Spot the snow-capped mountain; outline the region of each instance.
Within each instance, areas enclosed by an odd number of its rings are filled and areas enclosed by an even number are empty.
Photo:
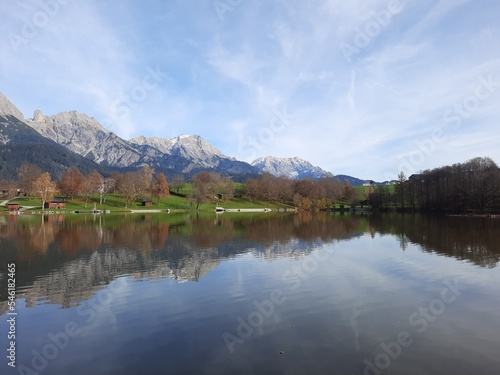
[[[168,155],[180,156],[185,158],[204,167],[211,168],[215,168],[220,164],[222,159],[227,159],[235,162],[235,159],[225,155],[209,143],[199,135],[181,135],[172,139],[154,137],[148,138],[141,136],[128,140],[132,143],[140,145],[147,145],[155,148]]]
[[[151,166],[158,172],[163,172],[169,175],[180,173],[190,175],[205,170],[212,170],[237,179],[257,175],[262,172],[268,172],[277,176],[284,176],[295,179],[310,178],[333,177],[332,174],[299,158],[279,158],[270,156],[255,160],[251,165],[225,155],[199,135],[183,135],[173,138],[144,137],[140,136],[127,141],[105,128],[94,118],[76,111],[65,112],[46,117],[39,109],[35,111],[32,119],[25,119],[22,113],[0,92],[0,115],[2,122],[0,129],[0,145],[6,145],[6,152],[13,152],[13,141],[17,145],[31,145],[27,147],[16,146],[16,152],[25,152],[15,157],[21,162],[24,159],[36,162],[36,158],[25,154],[43,146],[51,151],[38,151],[44,154],[44,169],[50,160],[60,160],[57,175],[68,165],[81,165],[84,170],[98,169],[104,171],[121,169],[125,170],[136,169],[145,165]],[[71,161],[64,161],[64,150],[69,150]],[[9,174],[14,175],[16,171],[12,170]]]
[[[294,179],[309,178],[333,177],[333,174],[322,169],[320,167],[314,166],[309,162],[298,157],[288,158],[281,158],[269,156],[257,159],[251,163],[255,167],[256,167],[261,171],[269,173],[276,176],[283,176]]]
[[[5,161],[0,163],[0,178],[9,181],[15,181],[18,177],[19,170],[23,163],[31,163],[36,165],[44,171],[50,172],[53,177],[58,178],[71,166],[76,166],[84,173],[96,170],[103,174],[109,174],[111,170],[85,158],[48,138],[44,137],[31,127],[27,125],[23,115],[4,95],[0,93],[0,160]]]
[[[148,138],[143,136],[139,136],[128,140],[130,142],[139,145],[143,146],[144,145],[148,145],[153,147],[166,154],[170,154],[170,151],[173,145],[172,139],[165,138],[153,137]]]
[[[190,174],[203,170],[211,169],[226,175],[254,175],[258,173],[257,169],[248,164],[223,155],[220,151],[198,135],[183,135],[170,139],[137,137],[129,141],[123,139],[111,131],[103,127],[97,120],[84,114],[74,111],[60,113],[52,116],[44,116],[41,111],[36,110],[32,119],[23,121],[41,135],[98,164],[118,168],[136,168],[147,164],[159,171],[163,171],[169,174],[183,173]],[[5,112],[17,114],[15,107],[4,104]]]
[[[36,130],[42,135],[66,147],[72,151],[96,162],[103,165],[107,165],[117,167],[127,167],[152,161],[163,156],[161,152],[151,147],[145,148],[139,147],[124,140],[112,132],[104,128],[97,120],[84,114],[74,111],[60,113],[52,116],[44,116],[40,110],[35,111],[33,119],[27,121],[27,124]]]

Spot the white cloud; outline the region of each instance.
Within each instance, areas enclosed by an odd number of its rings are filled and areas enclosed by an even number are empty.
[[[184,1],[163,2],[153,1],[141,5],[125,0],[119,5],[95,1],[71,2],[62,6],[34,36],[14,51],[8,38],[0,39],[0,47],[4,51],[0,63],[1,90],[28,116],[38,107],[48,114],[75,109],[110,123],[113,131],[126,138],[140,134],[171,137],[181,133],[200,134],[229,155],[246,159],[251,155],[240,146],[250,138],[258,139],[270,126],[276,111],[285,107],[294,118],[255,151],[257,155],[298,156],[333,172],[346,173],[365,178],[380,178],[388,170],[397,170],[400,156],[413,152],[416,141],[426,139],[435,129],[444,126],[443,113],[473,93],[480,77],[498,72],[500,47],[495,38],[499,31],[500,4],[491,2],[480,5],[464,0],[406,2],[401,12],[392,15],[390,20],[349,63],[340,49],[341,43],[353,43],[355,36],[390,6],[388,1],[356,1],[326,0],[312,3],[295,0],[274,2],[242,2],[221,21],[209,1],[196,6]],[[446,160],[458,161],[485,153],[500,163],[499,150],[490,140],[497,139],[496,121],[500,111],[498,90],[476,110],[421,166],[440,166]],[[0,34],[22,33],[23,22],[40,11],[40,2],[0,3],[0,12],[5,15],[0,28]],[[165,74],[155,87],[123,110],[124,100],[138,90],[150,68],[158,67]]]

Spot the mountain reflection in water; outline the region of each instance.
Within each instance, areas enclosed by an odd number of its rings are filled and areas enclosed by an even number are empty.
[[[71,216],[59,215],[37,216],[0,216],[0,268],[6,269],[8,263],[16,262],[18,297],[25,298],[28,306],[47,303],[58,304],[65,308],[77,305],[117,277],[123,275],[139,279],[173,278],[179,281],[198,281],[225,260],[250,251],[269,260],[281,257],[300,257],[325,244],[367,234],[371,236],[395,236],[404,251],[409,243],[420,245],[422,250],[471,262],[477,266],[491,268],[495,267],[500,258],[500,221],[488,218],[454,217],[411,215],[341,215],[307,214],[256,214],[234,215],[229,214],[201,216],[195,214],[183,215],[129,215]],[[6,278],[0,278],[0,315],[7,309]]]

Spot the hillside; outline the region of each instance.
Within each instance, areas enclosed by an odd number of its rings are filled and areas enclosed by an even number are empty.
[[[224,154],[199,135],[180,135],[173,138],[148,137],[141,136],[126,140],[104,127],[94,118],[76,111],[63,112],[46,117],[40,110],[35,110],[32,119],[24,119],[23,115],[9,99],[0,93],[0,114],[2,118],[2,129],[0,133],[0,156],[4,162],[0,167],[0,175],[8,181],[16,178],[18,168],[24,162],[34,163],[57,178],[69,167],[76,166],[84,173],[95,169],[105,175],[114,170],[123,172],[141,169],[145,164],[170,177],[180,173],[188,179],[193,175],[202,171],[212,171],[217,172],[236,181],[242,181],[265,172],[294,179],[310,178],[314,179],[338,177],[342,180],[348,179],[352,185],[362,185],[364,181],[350,176],[335,176],[331,173],[300,158],[279,158],[271,156],[255,160],[251,165]]]
[[[4,180],[11,181],[16,180],[18,171],[22,164],[28,162],[36,165],[43,170],[49,172],[53,177],[58,178],[71,166],[76,166],[84,173],[96,170],[102,174],[110,174],[113,169],[105,167],[93,162],[42,136],[16,117],[12,115],[0,115],[0,175]]]

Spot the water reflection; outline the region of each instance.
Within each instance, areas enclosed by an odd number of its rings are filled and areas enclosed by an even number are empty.
[[[424,251],[436,253],[462,260],[467,260],[481,267],[494,268],[500,259],[500,220],[486,217],[437,216],[409,215],[393,214],[395,215],[374,215],[369,217],[369,226],[382,235],[396,235],[404,251],[409,242],[420,245]]]
[[[397,237],[403,250],[411,243],[420,245],[423,250],[471,262],[478,266],[492,268],[499,262],[500,221],[487,218],[451,217],[432,217],[416,215],[373,215],[369,216],[292,214],[280,215],[258,214],[205,216],[187,215],[67,216],[63,215],[2,217],[0,223],[0,266],[3,271],[10,262],[16,262],[18,297],[25,297],[28,306],[44,303],[53,303],[67,308],[91,297],[94,292],[107,285],[120,274],[138,278],[156,279],[169,277],[180,281],[198,281],[219,265],[222,260],[250,251],[270,259],[278,257],[300,257],[320,245],[367,234],[371,237],[388,235]],[[6,278],[0,278],[0,315],[6,311]]]

